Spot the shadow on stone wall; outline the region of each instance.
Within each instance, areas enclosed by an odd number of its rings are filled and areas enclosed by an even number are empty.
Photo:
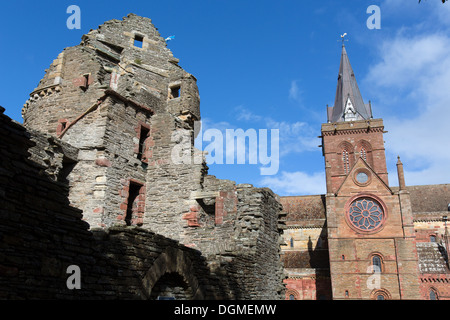
[[[147,299],[154,298],[153,285],[168,275],[176,275],[186,287],[186,298],[201,299],[225,299],[240,296],[239,290],[226,272],[222,271],[212,275],[205,259],[199,251],[184,246],[175,241],[137,227],[120,227],[107,230],[89,230],[89,226],[82,218],[82,212],[70,206],[67,186],[50,177],[42,165],[30,160],[30,148],[36,145],[24,127],[3,114],[4,109],[0,107],[0,186],[0,281],[0,299]],[[79,267],[80,289],[69,289],[67,282],[74,283],[77,274],[67,269],[70,265]]]

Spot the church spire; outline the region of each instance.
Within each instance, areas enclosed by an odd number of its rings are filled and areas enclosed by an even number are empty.
[[[364,120],[372,118],[371,108],[370,104],[365,104],[360,93],[353,70],[350,63],[343,40],[342,45],[342,51],[338,79],[335,102],[333,107],[328,107],[328,122],[336,122],[349,121]]]

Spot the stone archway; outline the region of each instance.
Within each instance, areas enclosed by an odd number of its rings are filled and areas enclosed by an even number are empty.
[[[148,299],[152,299],[157,297],[157,294],[166,294],[170,292],[174,295],[176,290],[179,299],[190,299],[197,300],[204,299],[203,293],[199,286],[199,282],[195,274],[195,269],[191,260],[186,252],[182,250],[170,247],[168,247],[164,252],[160,254],[143,278],[142,282],[144,286],[144,296]],[[156,292],[152,292],[155,288]]]
[[[192,300],[193,298],[192,288],[184,281],[184,277],[177,273],[171,272],[163,274],[155,284],[152,289],[150,297],[151,300]]]

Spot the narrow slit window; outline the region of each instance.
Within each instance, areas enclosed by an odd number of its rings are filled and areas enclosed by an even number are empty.
[[[140,130],[139,142],[139,146],[137,158],[140,160],[143,160],[143,155],[145,151],[145,143],[150,131],[150,129],[146,127],[141,125]]]
[[[125,221],[128,226],[132,224],[132,219],[137,216],[138,208],[138,197],[142,186],[136,183],[130,182],[128,200]]]
[[[89,86],[89,74],[85,74],[83,75],[84,79],[84,89],[87,90]]]
[[[360,153],[360,157],[364,160],[367,161],[367,154],[365,148],[362,148]]]
[[[144,47],[143,46],[143,37],[139,35],[135,35],[134,40],[134,46],[140,48]]]
[[[342,154],[342,158],[343,164],[344,174],[348,174],[350,169],[349,160],[349,155],[347,150],[343,150]]]

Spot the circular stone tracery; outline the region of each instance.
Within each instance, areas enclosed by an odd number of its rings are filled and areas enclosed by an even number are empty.
[[[365,231],[373,231],[381,227],[382,223],[384,219],[384,214],[382,206],[378,202],[373,199],[369,198],[359,198],[352,202],[350,205],[348,213],[348,217],[353,226],[360,230]]]

